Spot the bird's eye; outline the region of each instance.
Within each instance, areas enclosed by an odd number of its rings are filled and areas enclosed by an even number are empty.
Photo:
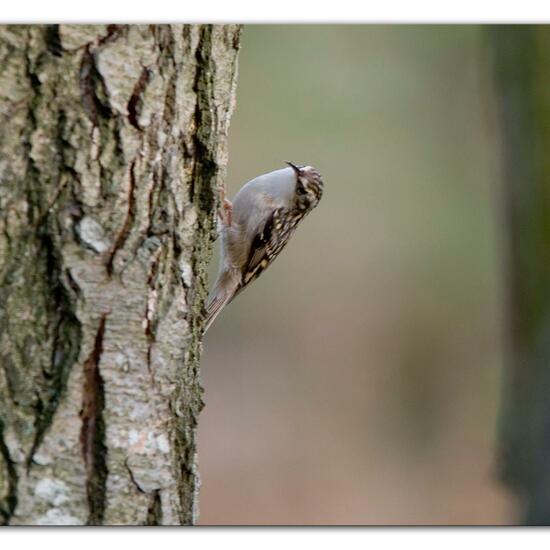
[[[296,187],[296,192],[301,195],[303,195],[307,194],[307,190],[304,184],[300,181],[299,181],[297,186]]]

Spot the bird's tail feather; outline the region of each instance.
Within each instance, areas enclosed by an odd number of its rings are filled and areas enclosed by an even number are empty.
[[[206,309],[206,314],[204,320],[204,334],[206,332],[225,305],[229,303],[235,295],[238,284],[231,284],[231,279],[226,273],[217,280],[207,302]]]

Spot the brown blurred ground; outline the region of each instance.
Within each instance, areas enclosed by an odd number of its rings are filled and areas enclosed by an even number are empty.
[[[202,368],[206,404],[200,423],[201,524],[497,524],[515,521],[513,501],[494,477],[494,445],[502,359],[502,277],[496,135],[483,29],[470,26],[246,26],[243,37],[237,107],[230,133],[229,195],[254,176],[281,166],[284,159],[315,165],[325,177],[325,196],[274,265],[257,282],[222,313],[206,337]]]

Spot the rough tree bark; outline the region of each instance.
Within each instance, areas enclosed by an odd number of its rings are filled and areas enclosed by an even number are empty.
[[[202,402],[198,374],[203,306],[206,293],[205,268],[210,255],[218,197],[217,190],[225,174],[227,130],[234,102],[240,27],[201,25],[101,26],[0,26],[0,520],[12,524],[190,524],[196,521],[198,484],[195,429]]]
[[[500,423],[501,450],[500,461],[502,477],[521,497],[525,507],[523,521],[529,524],[550,524],[550,188],[550,29],[546,26],[495,26],[489,30],[493,49],[496,89],[500,113],[504,180],[505,220],[507,235],[507,270],[508,320],[506,377]]]

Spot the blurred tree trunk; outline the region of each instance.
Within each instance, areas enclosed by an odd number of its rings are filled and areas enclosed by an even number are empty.
[[[522,497],[525,507],[524,522],[530,524],[550,524],[550,28],[543,26],[496,26],[490,28],[494,59],[496,89],[500,111],[506,223],[508,234],[507,263],[508,275],[507,286],[508,304],[507,365],[500,423],[501,450],[500,461],[502,478]]]
[[[190,524],[196,521],[198,485],[195,428],[202,402],[198,374],[203,302],[206,295],[205,270],[210,254],[219,184],[225,176],[227,130],[234,102],[239,26],[160,25],[106,26],[0,26],[0,374],[0,521],[15,524]]]

